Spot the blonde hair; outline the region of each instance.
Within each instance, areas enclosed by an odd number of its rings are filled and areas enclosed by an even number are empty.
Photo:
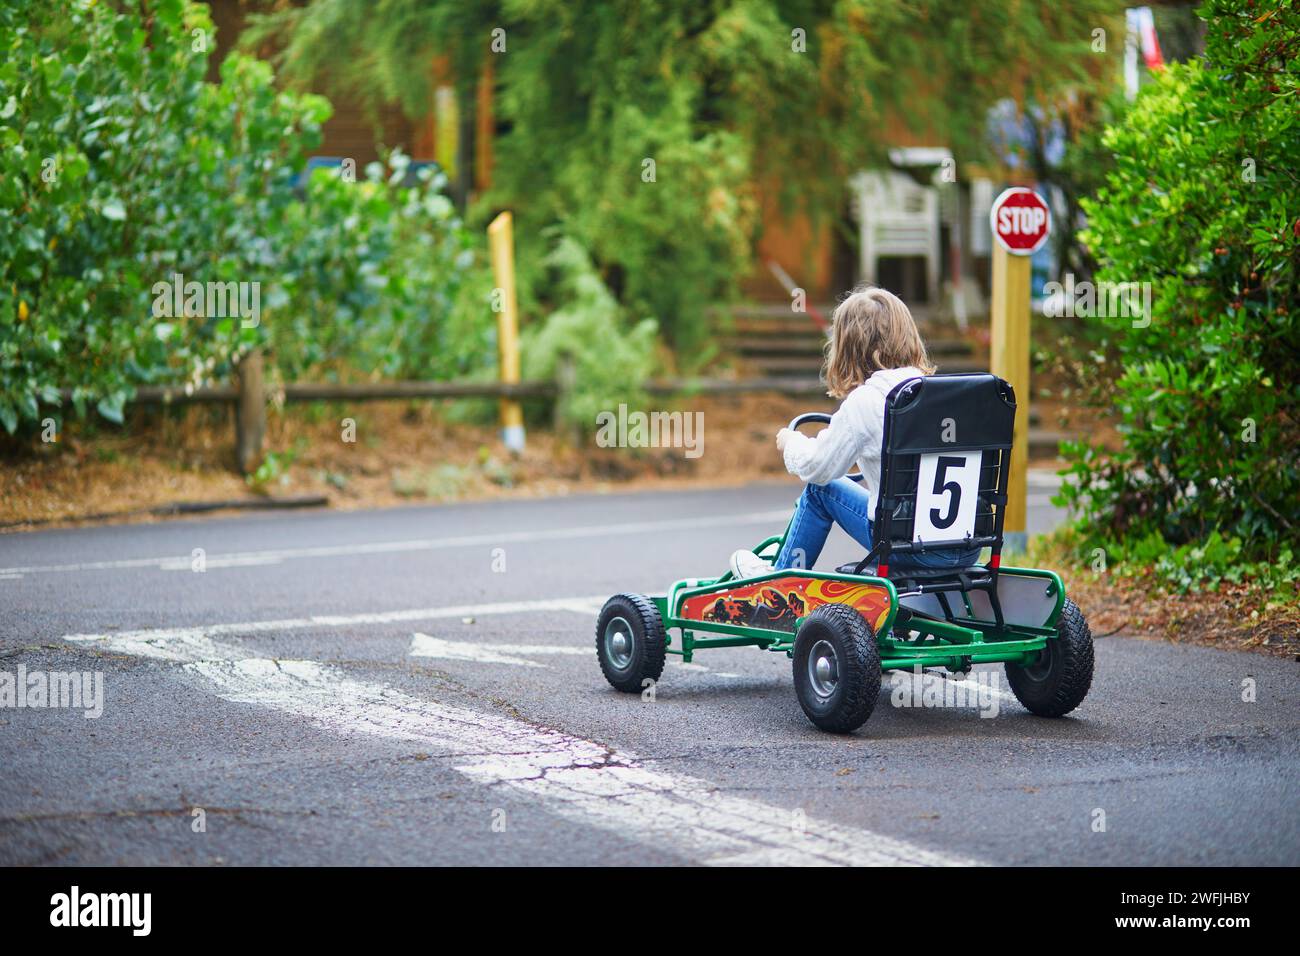
[[[878,370],[916,366],[924,374],[932,374],[934,370],[910,310],[897,296],[882,288],[862,286],[850,293],[833,311],[831,334],[826,346],[824,374],[829,396],[842,399]]]

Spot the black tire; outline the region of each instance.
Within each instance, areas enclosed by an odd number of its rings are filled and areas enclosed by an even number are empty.
[[[601,669],[608,682],[617,690],[628,693],[641,693],[647,679],[657,682],[664,668],[667,642],[662,620],[654,603],[641,595],[620,594],[612,597],[605,603],[598,618],[596,633],[596,650]],[[616,642],[619,634],[629,640],[625,652],[621,652]],[[621,620],[629,626],[625,629],[610,626]]]
[[[796,637],[793,656],[793,677],[799,703],[809,720],[821,730],[833,733],[850,733],[867,721],[878,699],[882,677],[878,647],[871,627],[856,610],[846,605],[824,604],[811,613],[804,621]],[[834,652],[832,688],[810,668],[810,659],[829,659],[822,653],[813,658],[813,649],[824,643]]]
[[[1066,600],[1057,627],[1057,637],[1048,641],[1037,662],[1029,665],[1005,664],[1005,671],[1010,685],[1016,697],[1030,712],[1042,717],[1060,717],[1072,711],[1084,700],[1091,686],[1094,667],[1094,653],[1091,633],[1084,615],[1072,601]]]

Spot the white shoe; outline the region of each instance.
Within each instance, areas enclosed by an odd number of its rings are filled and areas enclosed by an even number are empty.
[[[771,564],[751,551],[742,549],[732,553],[729,564],[734,579],[747,579],[767,574],[773,570]]]

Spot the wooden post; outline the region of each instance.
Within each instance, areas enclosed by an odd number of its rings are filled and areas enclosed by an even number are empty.
[[[520,356],[513,248],[512,215],[508,210],[498,215],[488,227],[491,254],[495,283],[494,297],[499,297],[498,326],[498,341],[500,378],[503,383],[517,383],[520,379]],[[525,431],[521,404],[517,399],[502,398],[500,405],[503,443],[513,453],[522,452],[525,446]]]
[[[1030,286],[1032,273],[1031,256],[1045,245],[1051,230],[1051,212],[1047,202],[1032,189],[1022,186],[1014,186],[1003,191],[990,208],[990,228],[993,236],[991,309],[992,318],[991,371],[1011,384],[1017,401],[1004,522],[1004,547],[1011,551],[1023,550],[1027,544],[1027,498],[1028,423],[1031,398],[1030,383]]]
[[[264,383],[264,361],[262,352],[257,350],[245,354],[237,363],[238,397],[236,416],[236,458],[241,473],[250,474],[260,463],[266,427],[266,405]]]
[[[1011,384],[1016,394],[1015,437],[1011,455],[1011,469],[1008,482],[1008,500],[1004,526],[1004,541],[1009,551],[1023,550],[1027,542],[1027,494],[1026,481],[1028,450],[1028,430],[1030,399],[1030,293],[1031,261],[1029,257],[1010,253],[995,241],[992,252],[992,281],[991,310],[992,316],[991,371]]]

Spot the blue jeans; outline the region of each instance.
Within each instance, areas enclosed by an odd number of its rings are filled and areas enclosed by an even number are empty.
[[[811,569],[820,555],[833,524],[838,524],[868,552],[873,546],[872,522],[869,516],[869,497],[865,487],[850,478],[842,477],[823,485],[808,484],[797,502],[788,532],[774,565],[775,569],[796,568]],[[943,549],[924,553],[897,553],[890,556],[888,563],[891,568],[924,568],[937,569],[971,566],[978,560],[979,549],[967,550]]]

